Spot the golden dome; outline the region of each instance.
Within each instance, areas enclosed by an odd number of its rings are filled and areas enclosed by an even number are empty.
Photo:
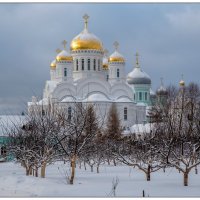
[[[53,60],[50,65],[51,69],[54,70],[56,69],[56,60]]]
[[[102,51],[103,48],[101,42],[91,37],[88,37],[87,39],[81,36],[86,35],[81,33],[82,34],[78,35],[79,37],[74,38],[71,43],[71,51],[80,50],[90,50],[88,49],[94,50],[98,50]]]
[[[63,50],[56,56],[56,61],[73,61],[73,58],[67,51]]]
[[[185,83],[183,79],[183,75],[182,73],[182,78],[180,82],[179,83],[180,87],[184,87],[185,85]]]
[[[104,70],[108,70],[108,54],[107,56],[108,52],[105,48],[104,52],[103,63],[103,68]]]
[[[98,50],[102,51],[103,50],[103,46],[102,43],[99,38],[92,33],[89,32],[87,28],[87,21],[89,17],[89,16],[86,15],[83,17],[85,21],[85,27],[83,31],[72,40],[70,47],[71,51],[80,50]]]
[[[111,55],[109,58],[109,62],[111,63],[112,62],[125,62],[125,61],[123,57],[115,56]]]
[[[185,83],[182,79],[179,83],[180,86],[183,87],[185,86]]]
[[[108,63],[117,62],[123,62],[124,64],[125,60],[124,57],[117,51],[119,50],[117,50],[119,45],[118,42],[115,42],[114,44],[115,48],[115,52],[110,56],[108,61],[110,62]]]

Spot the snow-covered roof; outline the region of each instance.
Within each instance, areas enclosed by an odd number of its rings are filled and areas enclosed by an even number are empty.
[[[112,101],[103,94],[101,93],[95,93],[88,96],[88,97],[83,100],[83,102],[93,102],[104,101],[102,102],[108,101]]]
[[[134,102],[131,100],[127,97],[122,97],[117,99],[116,98],[115,102]]]
[[[130,127],[130,132],[133,133],[139,134],[146,133],[150,133],[151,129],[153,128],[153,124],[147,123],[143,124],[136,124]]]
[[[64,98],[61,102],[75,102],[76,99],[75,98],[71,96],[68,96]]]

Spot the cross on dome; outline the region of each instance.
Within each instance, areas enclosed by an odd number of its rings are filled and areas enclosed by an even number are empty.
[[[160,78],[161,82],[161,86],[163,86],[163,77]]]
[[[137,51],[135,57],[136,55],[136,66],[139,67],[139,53]]]
[[[113,44],[115,48],[115,50],[118,50],[119,44],[116,40]]]
[[[66,48],[67,41],[65,40],[63,40],[62,43],[64,47],[65,50]]]
[[[86,13],[83,17],[85,25],[85,29],[87,29],[89,16],[88,16]]]

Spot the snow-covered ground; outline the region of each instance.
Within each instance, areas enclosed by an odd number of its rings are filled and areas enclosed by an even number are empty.
[[[174,169],[167,169],[165,173],[161,170],[152,174],[151,181],[147,182],[145,179],[145,174],[138,170],[127,166],[114,166],[104,165],[100,167],[100,173],[97,174],[94,167],[94,172],[90,172],[90,168],[88,166],[86,171],[77,167],[76,176],[74,185],[68,185],[65,179],[66,165],[60,162],[47,167],[46,178],[42,179],[40,177],[26,176],[25,171],[20,165],[11,162],[9,163],[0,163],[0,196],[3,197],[107,197],[111,195],[112,181],[118,177],[119,181],[116,191],[116,197],[142,197],[142,191],[144,190],[146,196],[153,197],[200,197],[200,174],[196,175],[194,171],[191,171],[189,178],[189,186],[183,186],[183,176]]]

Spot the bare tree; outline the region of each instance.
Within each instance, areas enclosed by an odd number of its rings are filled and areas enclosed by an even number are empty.
[[[173,91],[169,91],[169,94],[173,94],[168,97],[167,104],[158,110],[157,111],[162,119],[162,122],[157,123],[156,128],[157,136],[159,139],[160,154],[162,157],[162,162],[169,166],[174,167],[183,173],[183,180],[184,186],[188,186],[188,176],[191,170],[200,164],[200,145],[199,124],[200,118],[199,111],[200,93],[199,88],[196,84],[192,83],[187,87],[181,87],[178,93],[173,93]]]
[[[26,169],[26,175],[32,174],[38,177],[38,169],[41,168],[41,177],[44,178],[45,176],[45,172],[46,166],[52,163],[56,157],[55,144],[53,137],[53,133],[57,132],[57,127],[56,129],[58,123],[56,113],[54,112],[48,107],[45,111],[41,112],[35,109],[34,111],[26,115],[23,126],[16,125],[9,131],[9,135],[10,139],[9,148],[12,153],[15,157]]]
[[[55,135],[55,137],[58,142],[60,147],[63,152],[63,155],[65,155],[70,159],[71,165],[71,173],[69,183],[73,185],[75,174],[75,170],[76,162],[79,157],[83,159],[88,149],[87,147],[93,140],[96,135],[99,131],[100,124],[102,120],[96,117],[95,117],[93,105],[89,105],[80,103],[75,103],[75,101],[72,105],[68,105],[71,107],[72,111],[69,118],[69,115],[65,113],[67,112],[60,112],[60,118],[62,122],[62,126],[58,135]]]

